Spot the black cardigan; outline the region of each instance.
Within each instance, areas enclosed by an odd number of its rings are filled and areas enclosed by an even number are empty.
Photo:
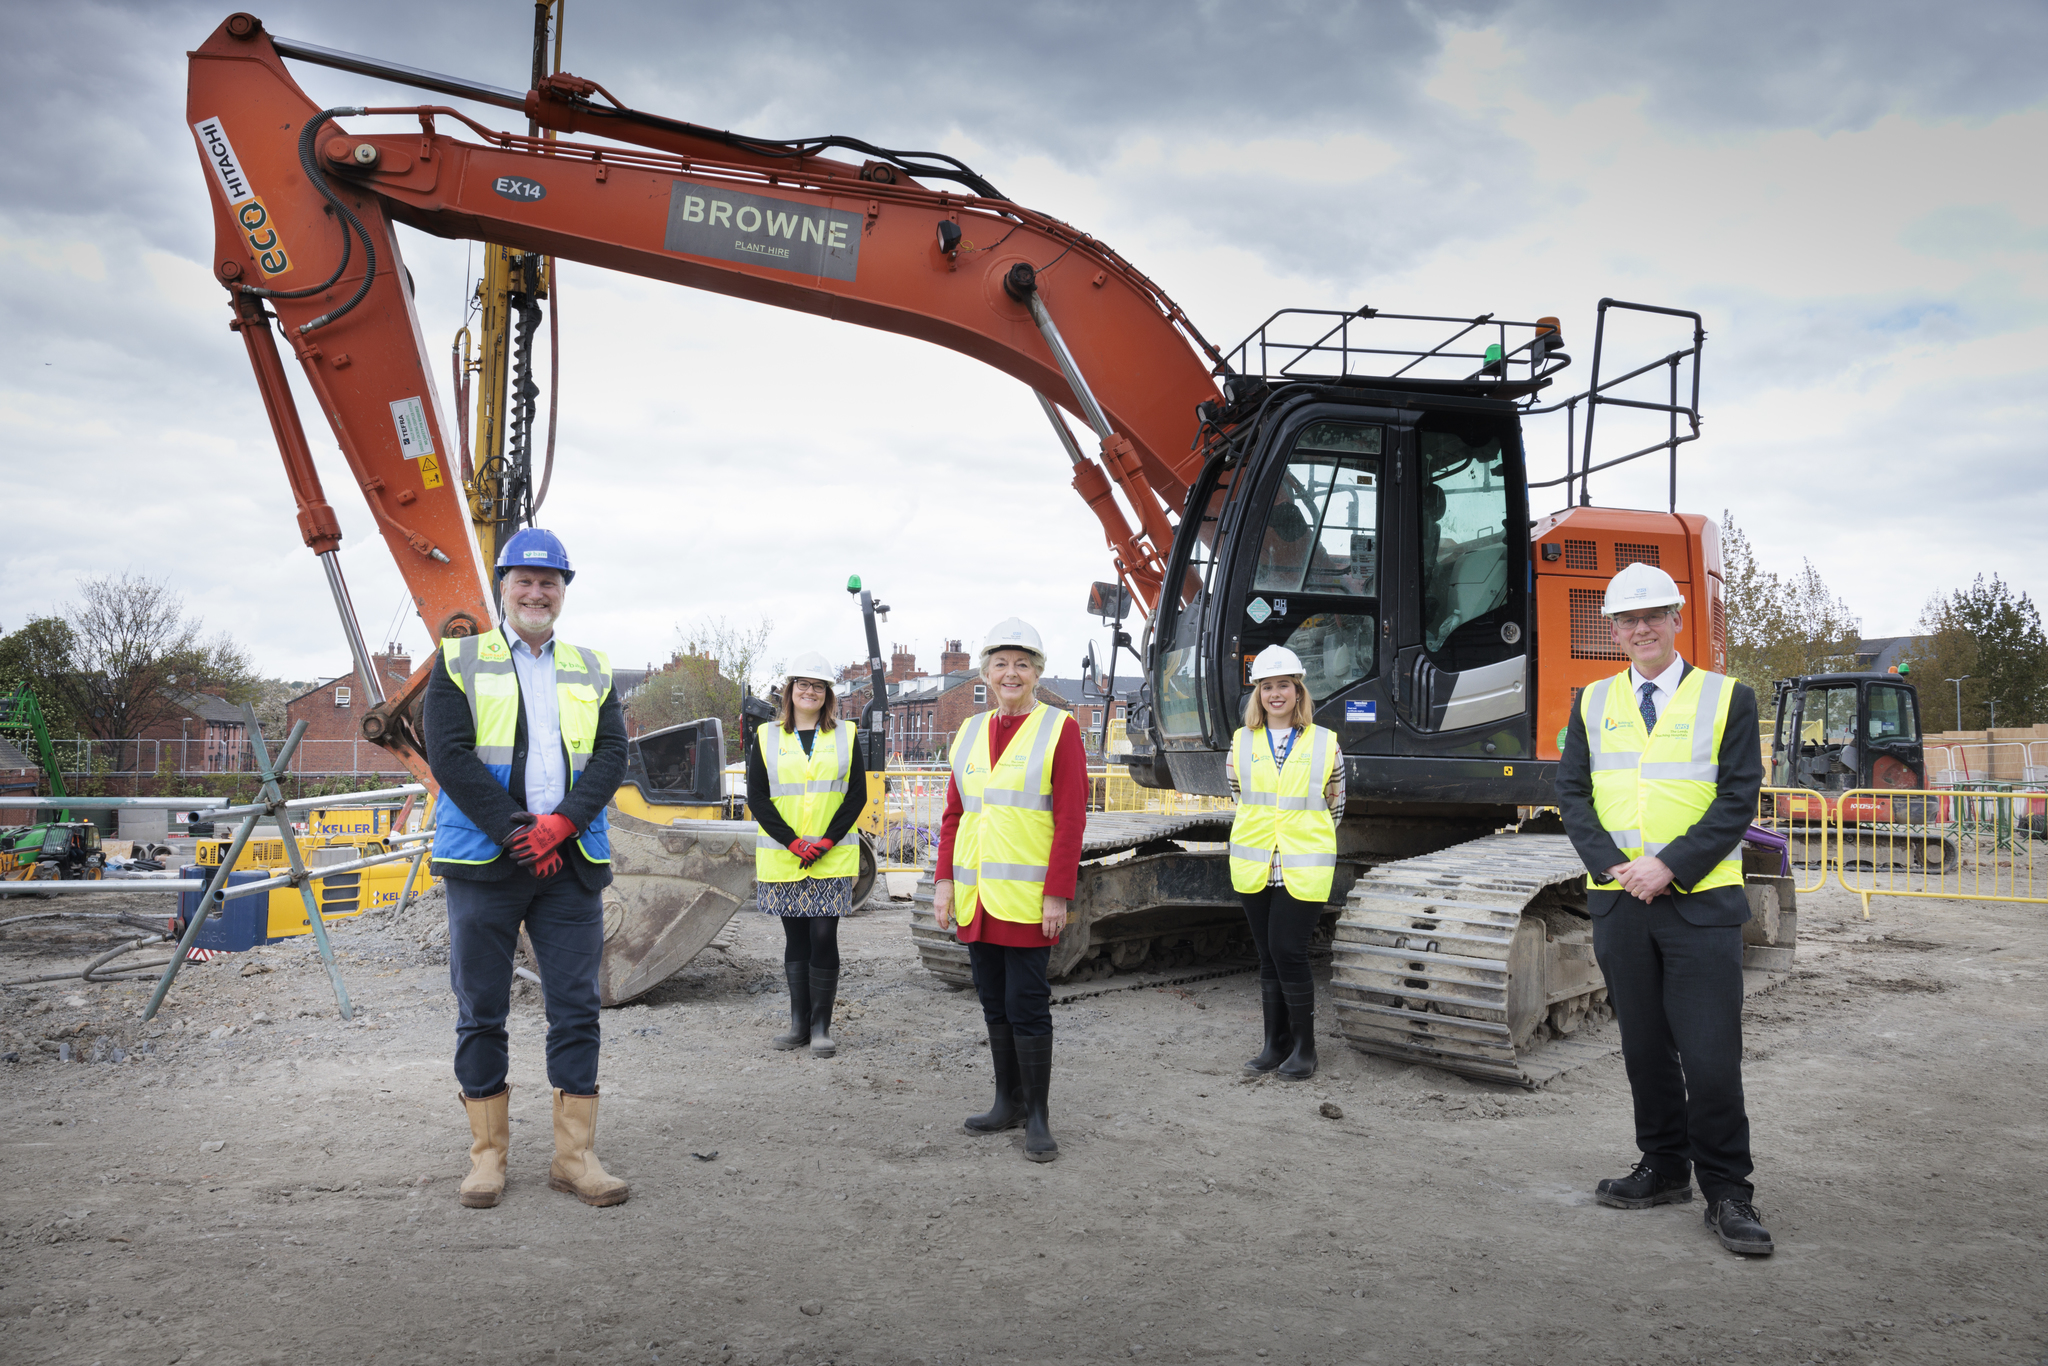
[[[445,665],[432,671],[424,707],[428,763],[444,800],[451,801],[495,843],[502,846],[513,836],[513,817],[525,809],[524,775],[529,735],[522,701],[519,711],[509,788],[501,786],[475,754],[475,727],[468,699]],[[623,711],[615,690],[602,701],[593,751],[585,767],[556,810],[583,833],[610,801],[626,771],[628,740]],[[515,860],[503,853],[483,865],[432,862],[434,876],[486,882],[502,881],[519,871]],[[611,867],[590,862],[573,839],[561,846],[566,862],[586,889],[599,890],[612,881]]]
[[[746,743],[748,812],[766,835],[785,847],[799,836],[775,807],[770,794],[769,779],[758,740],[755,736]],[[847,790],[823,835],[838,844],[852,829],[867,801],[862,737],[856,729],[852,745]],[[811,752],[816,730],[801,730],[796,732],[807,755]],[[774,728],[775,722],[762,722],[763,726]],[[850,724],[842,720],[837,723],[843,727]]]

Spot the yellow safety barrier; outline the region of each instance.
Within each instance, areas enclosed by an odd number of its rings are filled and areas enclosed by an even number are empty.
[[[1202,796],[1140,786],[1130,776],[1127,767],[1114,766],[1107,769],[1091,771],[1093,809],[1109,812],[1147,812],[1171,815],[1234,810],[1235,804],[1229,797]]]
[[[2039,903],[2048,903],[2048,860],[2038,855],[2048,837],[2048,791],[1988,790],[1938,789],[1924,791],[1858,790],[1843,793],[1833,804],[1833,861],[1840,886],[1861,898],[1864,919],[1870,918],[1870,900],[1877,895]]]
[[[1830,847],[1835,818],[1835,804],[1825,795],[1802,789],[1764,787],[1759,794],[1756,825],[1786,837],[1797,893],[1816,893],[1825,883],[1831,866]]]

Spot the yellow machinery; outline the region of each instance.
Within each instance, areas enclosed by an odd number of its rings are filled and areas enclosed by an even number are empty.
[[[339,807],[308,812],[306,840],[302,846],[309,870],[349,862],[390,851],[389,838],[396,808]],[[322,878],[313,884],[325,920],[356,917],[369,910],[396,907],[404,894],[412,865],[408,859]],[[272,940],[311,933],[303,898],[296,888],[281,887],[267,893],[268,926],[262,938]],[[282,839],[252,838],[244,847],[233,870],[275,873],[290,866]],[[194,862],[209,873],[216,868],[233,841],[226,839],[197,840]],[[423,861],[413,886],[415,896],[429,890],[435,882]]]

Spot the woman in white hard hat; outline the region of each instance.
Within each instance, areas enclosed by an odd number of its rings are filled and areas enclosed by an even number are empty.
[[[837,1047],[829,1032],[840,966],[837,938],[838,919],[850,910],[852,888],[859,871],[859,842],[849,835],[867,800],[867,783],[854,725],[839,723],[831,666],[821,654],[800,655],[784,676],[778,720],[759,725],[747,750],[748,806],[761,831],[756,848],[757,903],[763,912],[780,918],[785,934],[784,970],[791,1003],[790,1031],[772,1039],[772,1048],[787,1051],[809,1045],[814,1057],[832,1057]]]
[[[1229,857],[1233,887],[1241,895],[1259,959],[1265,1047],[1245,1068],[1298,1080],[1312,1077],[1317,1067],[1314,1037],[1314,983],[1309,964],[1309,941],[1333,890],[1336,856],[1335,817],[1343,811],[1345,797],[1342,755],[1337,734],[1312,723],[1313,701],[1306,687],[1304,665],[1290,649],[1273,644],[1254,658],[1243,726],[1234,739],[1226,763],[1231,790],[1239,801],[1230,836]]]
[[[1075,717],[1036,699],[1036,689],[1046,661],[1039,634],[1029,624],[1012,617],[993,627],[981,651],[981,672],[995,709],[968,717],[949,747],[952,769],[935,873],[934,918],[967,946],[988,1032],[995,1076],[995,1099],[990,1111],[964,1120],[966,1133],[985,1135],[1024,1125],[1024,1156],[1045,1163],[1059,1156],[1047,1119],[1052,1043],[1048,970],[1050,951],[1064,927],[1078,872],[1088,793],[1086,758]]]

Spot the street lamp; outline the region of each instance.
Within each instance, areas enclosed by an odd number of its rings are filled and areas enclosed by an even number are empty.
[[[1960,684],[1973,676],[1966,675],[1959,678],[1945,679],[1955,685],[1957,714],[1956,719],[1956,730],[1961,731],[1963,727],[1961,691]]]

